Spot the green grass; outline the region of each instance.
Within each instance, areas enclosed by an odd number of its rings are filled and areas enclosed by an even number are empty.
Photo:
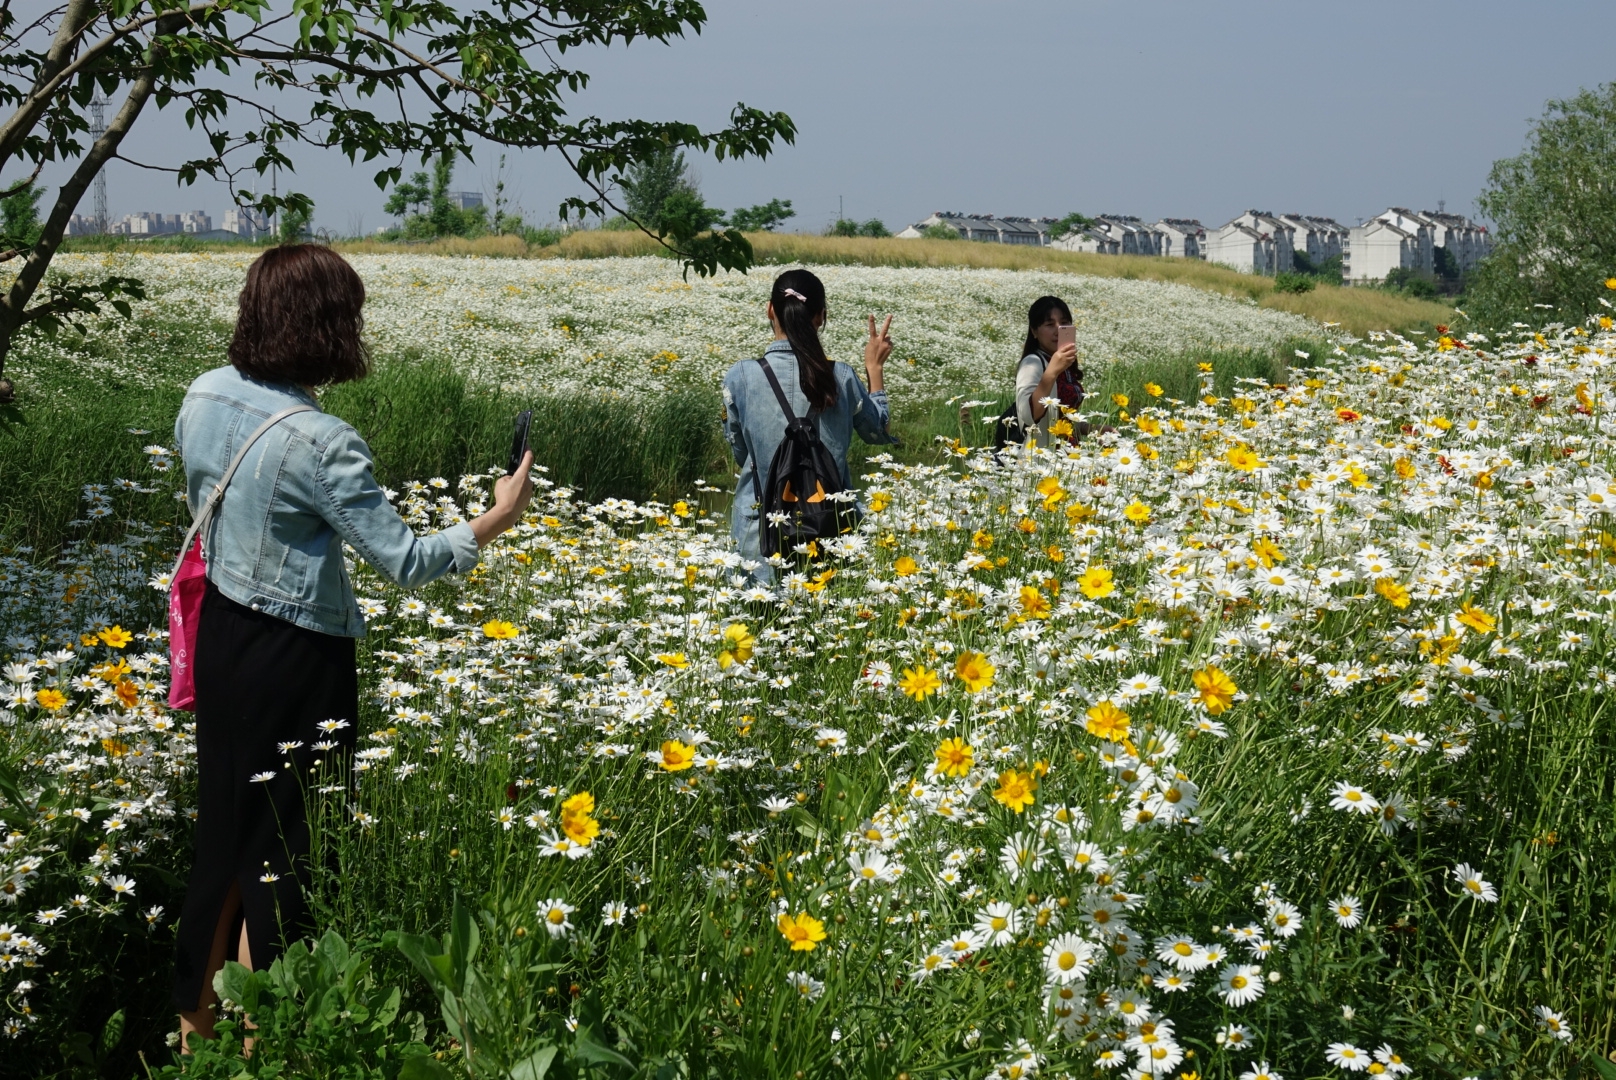
[[[723,451],[718,425],[721,403],[716,391],[689,386],[639,406],[621,397],[532,399],[477,384],[447,364],[411,357],[382,358],[369,379],[325,390],[321,406],[353,424],[372,447],[379,482],[395,488],[408,481],[482,471],[507,461],[515,413],[530,408],[535,412],[529,441],[552,482],[573,488],[581,498],[674,496],[710,470]],[[172,446],[174,420],[183,397],[183,385],[95,385],[87,382],[60,383],[22,404],[19,422],[0,429],[0,538],[48,552],[81,532],[70,525],[79,518],[83,482],[147,477],[150,467],[141,447],[151,443]],[[92,537],[121,527],[112,521],[95,526]],[[175,507],[147,504],[168,521]],[[129,428],[150,432],[132,439]]]

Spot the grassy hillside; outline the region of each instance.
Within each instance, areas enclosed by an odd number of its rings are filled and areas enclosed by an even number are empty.
[[[1303,315],[1324,322],[1338,323],[1350,333],[1421,328],[1449,321],[1456,315],[1450,306],[1372,289],[1322,286],[1307,294],[1276,293],[1273,279],[1194,260],[1130,256],[1111,256],[974,242],[823,237],[810,235],[761,233],[750,236],[760,264],[810,263],[905,267],[957,267],[1054,271],[1113,278],[1170,282],[1255,301],[1261,306]],[[528,246],[515,236],[447,240],[431,244],[403,245],[364,241],[339,243],[340,250],[367,253],[399,252],[522,258],[594,258],[661,254],[664,250],[642,233],[584,231],[570,234],[558,245],[541,248]]]

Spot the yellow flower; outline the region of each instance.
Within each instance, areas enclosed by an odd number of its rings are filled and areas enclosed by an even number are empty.
[[[1164,392],[1161,386],[1152,382],[1147,382],[1144,386],[1145,392],[1152,397],[1160,397]]]
[[[1123,511],[1125,517],[1130,521],[1136,524],[1143,524],[1150,519],[1152,512],[1149,506],[1135,498]]]
[[[1063,437],[1071,435],[1074,429],[1072,424],[1067,420],[1063,418],[1052,422],[1049,429],[1051,435],[1058,437]]]
[[[955,676],[965,683],[970,693],[978,693],[992,685],[994,680],[995,668],[983,654],[972,652],[962,652],[957,658],[955,666]]]
[[[1231,467],[1239,471],[1251,472],[1266,464],[1251,447],[1244,444],[1240,444],[1230,449],[1226,455],[1226,460]]]
[[[138,686],[133,681],[125,678],[118,681],[114,687],[116,696],[119,702],[127,709],[133,708],[138,703]]]
[[[598,835],[600,830],[598,822],[592,816],[595,806],[595,801],[591,793],[585,791],[573,795],[563,801],[561,809],[563,830],[567,837],[578,845],[588,847]]]
[[[1048,618],[1051,612],[1051,603],[1038,588],[1031,586],[1022,586],[1019,591],[1019,600],[1024,613],[1033,618]]]
[[[972,536],[972,544],[977,550],[985,552],[991,548],[995,539],[992,534],[978,529]]]
[[[668,740],[661,744],[661,755],[660,768],[668,772],[680,771],[691,768],[693,764],[695,748],[676,740]]]
[[[101,747],[110,757],[120,757],[128,753],[130,748],[128,744],[112,737],[108,737],[101,740]]]
[[[744,663],[751,659],[756,643],[756,639],[745,625],[737,623],[727,626],[723,633],[725,647],[720,653],[718,659],[721,669],[726,669],[734,663]]]
[[[777,926],[780,932],[790,944],[791,951],[812,951],[820,941],[826,940],[827,936],[822,922],[805,913],[793,915],[782,913],[777,917]]]
[[[1090,734],[1108,741],[1119,741],[1128,737],[1130,719],[1128,715],[1109,701],[1103,701],[1085,711],[1086,729]]]
[[[109,647],[121,649],[133,640],[133,635],[119,625],[115,625],[99,632],[99,639]]]
[[[58,690],[51,688],[45,688],[36,692],[35,699],[39,706],[51,711],[59,710],[67,704],[67,698]]]
[[[1269,537],[1261,537],[1253,544],[1252,551],[1262,563],[1265,568],[1271,568],[1277,562],[1284,562],[1286,557],[1282,550],[1277,547]]]
[[[974,749],[962,738],[951,738],[943,740],[936,751],[935,755],[938,771],[945,776],[962,777],[969,773],[974,763]]]
[[[1391,577],[1384,577],[1376,580],[1375,585],[1375,591],[1395,607],[1399,609],[1406,609],[1411,601],[1410,591]]]
[[[1399,457],[1394,463],[1394,472],[1401,479],[1411,479],[1417,476],[1417,468],[1408,457]]]
[[[685,501],[677,501],[671,508],[672,512],[675,516],[684,517],[690,516],[691,511],[688,505]]]
[[[687,656],[682,652],[657,654],[656,659],[670,667],[680,670],[688,669],[689,663]]]
[[[510,622],[498,620],[493,620],[484,624],[482,628],[485,637],[496,640],[507,640],[515,638],[519,632],[518,628]]]
[[[1065,558],[1065,552],[1056,544],[1051,544],[1045,550],[1046,556],[1052,561],[1058,563],[1064,562]]]
[[[1110,595],[1114,591],[1113,574],[1109,569],[1103,566],[1094,566],[1085,570],[1078,580],[1079,588],[1085,597],[1097,599]]]
[[[1615,277],[1605,279],[1605,287],[1608,289],[1616,290],[1616,277]]]
[[[919,566],[915,559],[906,555],[897,559],[894,565],[894,573],[900,577],[912,576],[918,572]]]
[[[1031,771],[1021,772],[1013,768],[1002,773],[999,778],[998,785],[993,794],[994,800],[1019,815],[1034,803],[1037,780]]]
[[[1123,393],[1112,393],[1111,398],[1114,405],[1120,409],[1125,409],[1128,405],[1130,400],[1128,395]]]
[[[898,682],[899,689],[907,695],[917,701],[922,701],[940,688],[941,681],[936,673],[922,666],[915,668],[905,668]]]
[[[1209,362],[1197,362],[1197,371],[1200,373],[1211,373],[1213,370],[1213,364]]]
[[[1461,612],[1457,617],[1458,622],[1484,635],[1496,629],[1496,620],[1480,609],[1466,602],[1462,604]]]
[[[1238,687],[1228,675],[1215,666],[1210,665],[1206,668],[1192,673],[1192,681],[1197,689],[1196,700],[1204,706],[1210,715],[1217,716],[1228,710],[1233,705],[1233,697],[1238,691]]]
[[[869,509],[872,512],[878,513],[884,510],[890,505],[891,497],[888,493],[878,491],[871,493],[868,503]]]

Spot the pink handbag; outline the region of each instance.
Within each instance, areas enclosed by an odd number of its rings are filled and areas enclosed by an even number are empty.
[[[193,667],[206,575],[201,532],[215,514],[228,484],[250,448],[259,438],[279,421],[297,413],[320,411],[313,406],[301,405],[271,415],[243,444],[188,530],[170,578],[169,607],[170,681],[168,704],[170,709],[189,710],[195,703],[195,684]]]

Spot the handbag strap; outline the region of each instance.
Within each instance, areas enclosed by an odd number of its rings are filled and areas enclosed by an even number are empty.
[[[226,488],[248,452],[258,439],[282,420],[299,413],[321,411],[313,405],[302,404],[285,409],[270,416],[248,437],[208,496],[202,508],[193,520],[183,542],[170,577],[171,582],[177,578],[185,557],[200,531],[214,515],[224,495]]]

